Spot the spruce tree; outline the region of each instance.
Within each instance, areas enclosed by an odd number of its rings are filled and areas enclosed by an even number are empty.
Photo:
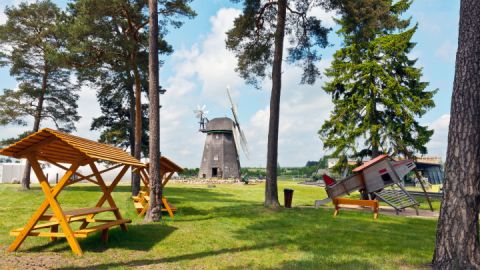
[[[427,150],[425,146],[434,132],[427,127],[420,125],[417,119],[425,114],[428,109],[434,107],[433,97],[437,90],[430,91],[426,90],[429,84],[421,80],[423,70],[415,66],[417,60],[410,58],[409,54],[416,44],[411,41],[418,25],[410,26],[410,19],[401,19],[402,14],[411,6],[411,1],[405,0],[395,2],[388,0],[347,0],[340,3],[339,10],[342,17],[336,21],[342,26],[338,32],[344,40],[344,46],[336,52],[330,68],[324,73],[329,79],[323,88],[332,98],[334,108],[319,132],[326,149],[332,150],[332,156],[355,157],[359,159],[367,156],[374,157],[382,153],[412,157],[413,153],[425,154]]]
[[[62,27],[66,15],[54,4],[48,0],[43,0],[31,4],[21,3],[18,8],[12,7],[6,8],[7,22],[0,26],[0,46],[4,48],[0,56],[0,64],[10,66],[10,73],[19,83],[18,89],[5,90],[0,97],[0,124],[21,124],[26,125],[28,116],[33,117],[34,122],[31,132],[38,131],[43,121],[48,120],[53,122],[57,129],[68,132],[76,129],[74,123],[80,119],[77,113],[77,87],[70,82],[70,71],[66,60],[65,33]],[[23,189],[29,189],[30,183],[30,166],[27,162],[22,182]]]

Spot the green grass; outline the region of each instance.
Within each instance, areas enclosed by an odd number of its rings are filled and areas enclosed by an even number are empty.
[[[312,201],[326,197],[323,188],[299,185],[294,182],[282,181],[278,190],[288,187],[295,189],[293,203],[295,208],[272,211],[262,207],[264,189],[263,184],[251,185],[225,184],[210,188],[204,185],[169,184],[165,192],[169,200],[179,208],[175,219],[165,218],[162,223],[142,224],[142,220],[136,217],[129,195],[130,187],[119,186],[113,195],[124,216],[133,220],[128,232],[124,233],[117,228],[111,230],[108,245],[101,244],[99,233],[79,241],[85,254],[80,259],[73,255],[64,239],[50,244],[46,238],[29,237],[15,254],[11,254],[4,251],[13,240],[8,234],[9,230],[23,226],[44,197],[38,187],[26,192],[19,192],[17,185],[0,185],[0,249],[0,261],[29,261],[31,265],[45,265],[66,269],[119,269],[139,267],[166,269],[360,269],[401,269],[424,268],[429,264],[433,253],[436,221],[431,219],[413,218],[380,215],[378,220],[374,221],[370,212],[343,211],[336,219],[332,217],[332,209],[316,209],[298,206],[314,205]],[[66,188],[59,198],[64,209],[92,206],[101,194],[95,186],[79,185]],[[279,198],[283,202],[283,193]]]

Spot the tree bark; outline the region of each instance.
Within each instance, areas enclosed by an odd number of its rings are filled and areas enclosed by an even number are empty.
[[[129,117],[130,121],[129,126],[129,132],[130,152],[132,156],[135,156],[135,131],[136,123],[135,119],[136,115],[135,114],[136,110],[135,105],[135,96],[133,79],[128,75],[128,90],[129,112]],[[136,196],[140,190],[140,177],[138,173],[131,172],[131,180],[132,196]]]
[[[45,95],[47,89],[48,71],[46,64],[43,70],[44,72],[42,78],[42,87],[41,92],[38,98],[38,102],[34,118],[34,123],[32,131],[35,132],[39,131],[42,114]],[[21,183],[22,187],[22,190],[29,190],[31,181],[30,182],[31,172],[31,166],[29,161],[27,160],[25,164],[25,167]]]
[[[135,136],[134,153],[134,157],[139,160],[141,159],[142,141],[142,119],[141,96],[141,80],[137,62],[137,53],[136,48],[134,48],[131,55],[131,63],[134,77],[135,85]],[[140,178],[139,174],[134,173],[132,180],[132,195],[135,196],[139,194],[140,188]]]
[[[480,22],[480,0],[461,0],[459,38],[456,60],[455,77],[452,98],[444,187],[444,192],[437,229],[435,251],[433,259],[433,265],[435,269],[480,269],[479,230],[478,222],[480,199],[480,73]]]
[[[274,56],[272,68],[272,89],[270,103],[269,130],[268,137],[267,164],[267,172],[265,192],[265,199],[264,206],[272,208],[278,208],[280,205],[278,199],[277,174],[278,152],[278,138],[280,111],[281,82],[282,70],[283,46],[285,31],[285,25],[287,4],[287,0],[279,0],[278,4],[277,23],[274,44],[275,42]]]
[[[158,221],[161,219],[162,194],[160,168],[160,136],[159,85],[159,72],[158,49],[158,25],[157,4],[157,0],[149,0],[149,56],[149,99],[150,103],[149,110],[149,130],[150,134],[149,141],[149,155],[150,165],[149,169],[150,181],[150,204],[149,209],[145,217],[145,222]]]

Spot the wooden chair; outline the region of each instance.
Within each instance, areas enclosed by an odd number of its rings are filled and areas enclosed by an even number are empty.
[[[124,219],[111,195],[114,189],[130,167],[142,169],[145,165],[120,149],[50,129],[43,129],[5,148],[0,150],[0,154],[17,158],[27,158],[30,163],[44,193],[46,198],[24,227],[12,230],[10,234],[17,237],[9,247],[8,252],[16,251],[28,236],[47,237],[53,242],[59,237],[65,237],[74,253],[78,255],[84,254],[76,238],[84,238],[96,232],[102,232],[102,240],[106,242],[108,238],[108,229],[118,225],[123,231],[127,231],[126,224],[132,222],[128,219]],[[60,193],[66,186],[77,183],[83,180],[88,181],[98,186],[103,193],[94,207],[69,210],[63,210],[57,198]],[[45,161],[66,171],[63,176],[54,187],[50,185],[42,170],[39,161]],[[118,174],[110,185],[107,185],[102,177],[102,173],[121,168]],[[95,163],[98,159],[116,163],[115,166],[99,171]],[[85,176],[77,171],[80,166],[89,166],[93,174]],[[115,219],[98,219],[94,217],[100,213],[112,213]],[[73,222],[81,223],[77,230],[73,230],[71,226]],[[69,168],[61,164],[70,164]],[[78,178],[72,179],[75,174]],[[50,208],[52,212],[46,212]],[[109,205],[104,207],[104,203]]]

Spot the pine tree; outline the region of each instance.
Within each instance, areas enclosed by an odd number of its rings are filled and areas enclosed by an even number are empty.
[[[80,119],[77,113],[77,86],[70,84],[70,72],[65,55],[65,34],[62,27],[66,15],[54,4],[48,0],[43,0],[31,4],[23,3],[17,8],[12,7],[5,10],[7,17],[7,22],[0,26],[0,45],[6,49],[0,56],[0,63],[10,66],[10,74],[20,82],[18,89],[5,91],[0,97],[0,124],[27,124],[26,119],[30,115],[34,120],[32,132],[38,131],[43,121],[48,120],[53,122],[57,129],[64,131],[70,131],[75,130],[74,123]],[[22,188],[29,189],[30,184],[30,166],[27,162],[22,182]]]
[[[355,157],[360,159],[367,156],[374,157],[382,152],[394,155],[410,156],[414,153],[426,154],[427,150],[425,146],[434,132],[419,124],[417,118],[423,116],[426,111],[435,106],[432,98],[437,90],[427,91],[428,83],[421,81],[422,69],[415,67],[416,59],[410,59],[409,54],[415,45],[411,40],[418,26],[409,27],[410,19],[402,19],[401,15],[410,7],[411,1],[406,0],[398,1],[393,4],[391,0],[349,0],[342,3],[339,8],[341,17],[338,21],[342,28],[337,32],[344,38],[344,47],[335,52],[331,67],[324,73],[329,79],[323,89],[332,96],[334,110],[319,132],[325,148],[333,150],[332,156]]]
[[[451,108],[451,116],[448,135],[448,142],[442,203],[438,222],[433,265],[433,269],[480,269],[479,217],[480,207],[480,118],[480,46],[480,2],[476,0],[462,0],[460,6],[460,15],[458,45],[456,57],[455,72]]]
[[[312,7],[320,5],[324,1],[302,0],[283,0],[275,1],[245,0],[243,12],[234,22],[234,27],[227,32],[228,37],[226,43],[228,49],[233,50],[238,59],[237,70],[242,78],[247,82],[258,87],[258,83],[268,75],[271,75],[272,82],[267,156],[267,174],[264,206],[274,208],[279,208],[277,182],[278,140],[281,87],[284,40],[286,37],[289,41],[288,56],[289,62],[299,64],[304,71],[301,83],[313,84],[320,73],[316,65],[320,58],[320,54],[318,50],[327,46],[327,35],[330,30],[322,26],[320,19],[307,15]],[[271,74],[266,70],[271,67]]]
[[[102,78],[123,74],[123,80],[127,82],[125,89],[125,95],[128,99],[129,110],[130,118],[130,128],[134,134],[128,138],[133,140],[132,149],[133,155],[138,159],[149,150],[142,147],[143,143],[149,139],[143,137],[144,132],[142,116],[142,91],[148,92],[148,8],[147,1],[115,0],[77,0],[69,5],[69,11],[72,15],[73,20],[70,26],[71,40],[71,51],[75,54],[73,58],[79,68],[82,78],[87,78],[96,84],[101,86],[104,82]],[[189,7],[190,0],[174,0],[172,1],[159,1],[160,24],[158,45],[160,53],[171,53],[173,48],[162,39],[166,35],[169,25],[177,28],[182,25],[181,17],[192,18],[197,14]],[[140,189],[140,179],[138,174],[133,174],[132,181],[132,195],[137,195]]]
[[[160,96],[158,91],[156,91],[159,87],[159,70],[158,47],[158,16],[157,12],[158,6],[157,0],[148,0],[149,10],[149,93],[150,106],[149,115],[150,138],[149,142],[150,152],[149,156],[150,162],[149,172],[150,178],[150,196],[149,209],[145,217],[145,221],[158,221],[161,219],[162,199],[163,192],[161,185],[162,181],[160,171],[160,104],[159,106]]]

